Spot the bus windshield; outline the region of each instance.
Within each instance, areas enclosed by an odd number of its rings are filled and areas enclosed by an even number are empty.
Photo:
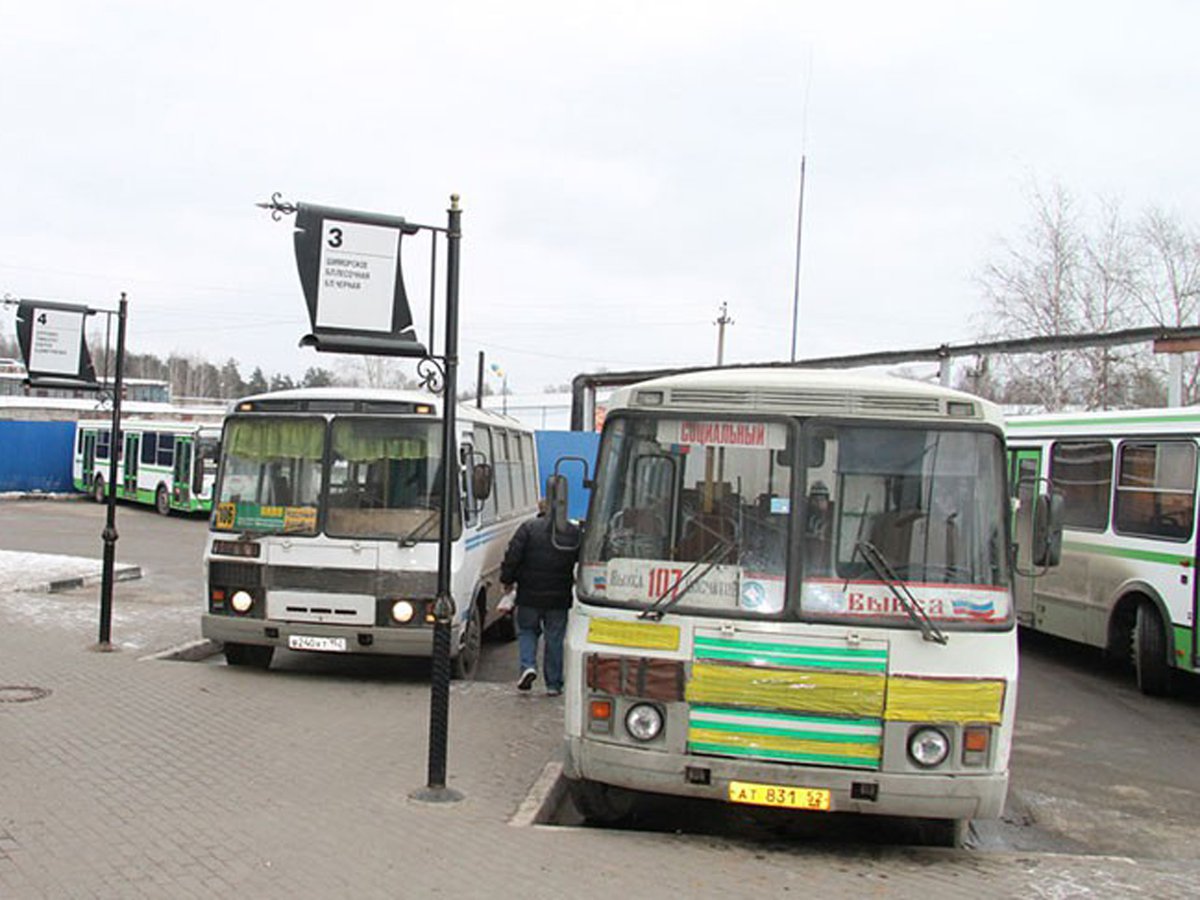
[[[436,541],[440,533],[441,482],[441,424],[390,417],[336,417],[327,431],[324,418],[234,417],[227,425],[223,449],[223,472],[215,528],[243,531],[315,535],[322,524],[326,535],[339,538],[376,538],[409,541]],[[461,529],[456,509],[451,535],[456,539]]]
[[[586,540],[581,553],[580,593],[594,600],[650,608],[671,605],[675,610],[756,616],[778,614],[784,607],[791,494],[791,428],[784,421],[619,417],[607,427],[597,466],[598,478]]]
[[[441,426],[438,422],[391,419],[341,417],[334,420],[331,439],[331,462],[326,530],[331,537],[391,537],[406,541],[437,540],[440,531],[441,485]],[[456,514],[451,533],[457,538],[460,523]]]
[[[819,619],[873,619],[879,624],[912,627],[914,602],[932,620],[958,628],[991,627],[1012,622],[1006,575],[1007,551],[1002,443],[998,433],[979,430],[846,424],[808,420],[800,430],[787,421],[745,418],[736,420],[620,416],[607,426],[597,465],[598,478],[580,564],[579,595],[589,601],[688,614]],[[788,590],[788,571],[799,576],[800,590]]]
[[[865,426],[808,422],[804,429],[806,476],[802,611],[812,616],[906,618],[901,592],[914,599],[931,619],[968,625],[1007,622],[1011,615],[1007,598],[1007,546],[1004,513],[1003,453],[999,435],[983,431]]]
[[[325,441],[325,421],[319,418],[263,418],[231,418],[226,426],[222,448],[221,484],[214,525],[218,529],[316,534],[317,512],[322,483],[322,465]]]

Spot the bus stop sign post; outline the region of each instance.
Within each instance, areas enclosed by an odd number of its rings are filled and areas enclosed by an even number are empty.
[[[19,300],[16,323],[18,344],[23,356],[28,377],[26,383],[33,387],[68,388],[97,391],[101,389],[87,345],[84,326],[87,316],[103,311],[111,323],[112,310],[94,310],[77,304],[26,299]],[[120,414],[123,389],[123,366],[127,303],[126,295],[122,292],[117,313],[118,331],[113,398],[106,522],[102,535],[104,545],[99,617],[98,651],[113,650],[111,642],[112,596],[114,577],[115,547],[118,536],[115,523],[116,507],[116,488],[121,445]]]
[[[111,638],[112,598],[114,578],[115,547],[118,537],[116,526],[116,489],[121,444],[120,415],[123,387],[123,364],[127,311],[127,297],[123,292],[119,301],[116,358],[115,363],[113,389],[113,407],[111,433],[108,490],[106,501],[106,524],[101,536],[104,542],[100,608],[99,635],[97,649],[107,651],[112,649]]]
[[[419,358],[418,372],[428,363],[437,368],[440,358],[442,406],[441,514],[432,652],[428,771],[426,787],[411,792],[411,798],[434,803],[460,800],[463,794],[446,786],[451,638],[455,606],[450,587],[455,451],[455,419],[457,359],[459,256],[461,234],[459,196],[451,195],[447,228],[409,223],[402,218],[300,203],[286,203],[275,193],[270,202],[257,204],[278,220],[285,214],[297,214],[294,242],[298,270],[313,329],[300,343],[322,352]],[[445,339],[444,353],[439,359],[416,340],[400,267],[401,237],[423,231],[444,232],[447,239]],[[431,373],[424,376],[426,386],[437,392],[437,377]],[[433,326],[433,278],[431,274],[431,331]]]

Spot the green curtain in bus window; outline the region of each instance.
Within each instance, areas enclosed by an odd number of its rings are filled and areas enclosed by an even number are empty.
[[[333,446],[334,454],[349,461],[360,462],[384,459],[395,460],[415,460],[427,458],[429,454],[427,441],[419,438],[392,436],[364,433],[357,429],[335,428]]]
[[[244,420],[231,422],[227,432],[228,451],[231,455],[254,460],[301,458],[311,460],[321,460],[323,452],[324,423],[320,420],[303,420],[293,421],[276,419],[253,421]]]

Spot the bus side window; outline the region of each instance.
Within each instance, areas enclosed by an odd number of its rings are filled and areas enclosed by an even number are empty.
[[[475,448],[478,461],[492,465],[494,473],[498,474],[495,457],[493,453],[492,432],[489,426],[477,425],[475,429]],[[480,513],[481,524],[488,525],[494,522],[497,517],[497,491],[493,488],[492,494],[484,503]]]

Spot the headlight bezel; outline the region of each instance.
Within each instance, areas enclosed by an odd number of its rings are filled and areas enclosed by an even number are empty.
[[[929,770],[941,766],[949,760],[953,747],[951,738],[944,728],[928,724],[916,726],[910,731],[906,744],[908,758],[915,765],[923,770]],[[936,745],[940,745],[940,750],[935,757],[928,757],[925,750]]]
[[[643,744],[650,743],[660,738],[665,730],[666,718],[664,712],[657,704],[641,702],[633,705],[627,710],[623,718],[624,727],[627,735],[639,743]]]

